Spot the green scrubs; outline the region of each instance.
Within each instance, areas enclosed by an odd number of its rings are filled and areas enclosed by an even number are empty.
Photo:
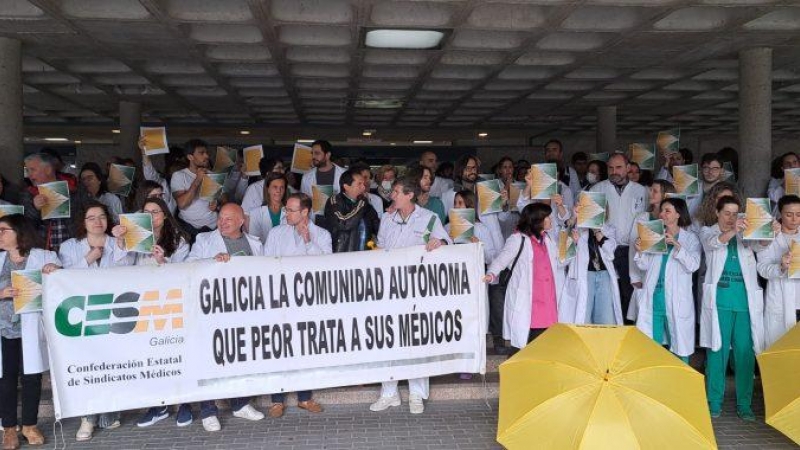
[[[731,345],[733,349],[733,358],[737,404],[737,411],[750,413],[753,391],[755,362],[746,289],[738,256],[737,241],[734,237],[728,244],[725,265],[717,286],[717,308],[722,347],[717,351],[707,349],[706,378],[708,403],[711,411],[717,414],[721,409],[725,393],[726,373]]]
[[[665,337],[668,346],[670,342],[669,326],[667,318],[665,288],[665,278],[667,263],[674,247],[669,244],[667,253],[663,254],[661,264],[658,280],[653,295],[653,311],[652,315],[653,333],[652,337],[658,344],[663,344]],[[677,356],[683,361],[688,364],[689,358]]]

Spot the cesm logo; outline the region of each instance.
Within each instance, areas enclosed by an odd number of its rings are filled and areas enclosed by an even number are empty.
[[[167,325],[173,330],[183,328],[183,298],[181,289],[169,289],[162,301],[161,293],[157,290],[149,291],[140,294],[136,292],[126,292],[114,297],[114,294],[93,294],[88,296],[72,296],[61,302],[55,312],[55,328],[62,336],[73,337],[113,334],[139,333],[164,330]]]

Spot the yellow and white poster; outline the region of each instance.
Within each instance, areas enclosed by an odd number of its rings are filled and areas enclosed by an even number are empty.
[[[144,142],[145,152],[148,156],[160,154],[165,154],[169,153],[169,148],[167,140],[166,131],[166,127],[140,127],[140,137],[144,138]]]
[[[263,149],[263,145],[257,145],[244,148],[243,151],[243,158],[244,164],[243,171],[246,176],[260,176],[259,164],[264,155]]]
[[[297,173],[304,174],[311,170],[313,166],[312,161],[312,148],[308,146],[295,142],[291,164],[291,171]]]

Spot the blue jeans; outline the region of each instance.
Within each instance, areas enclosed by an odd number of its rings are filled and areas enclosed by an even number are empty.
[[[218,414],[218,408],[213,400],[200,402],[200,418],[204,419]],[[229,399],[230,406],[232,411],[237,411],[243,407],[248,403],[250,399],[248,396],[244,398],[235,398]]]
[[[311,389],[306,391],[301,391],[297,392],[297,401],[302,402],[310,400],[312,397],[312,393]],[[285,403],[285,393],[275,393],[277,394],[272,394],[271,398],[273,403]]]
[[[587,291],[586,322],[591,324],[616,325],[613,301],[611,281],[608,271],[587,271]]]

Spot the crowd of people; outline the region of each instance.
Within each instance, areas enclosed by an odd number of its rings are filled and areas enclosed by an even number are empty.
[[[203,176],[212,170],[208,144],[195,138],[184,145],[180,156],[167,159],[164,172],[157,171],[140,141],[142,156],[134,191],[124,199],[108,191],[107,175],[97,163],[85,163],[75,176],[64,172],[58,154],[45,151],[25,157],[27,180],[13,200],[0,189],[0,202],[24,205],[24,214],[0,217],[0,328],[2,360],[0,415],[4,431],[3,450],[19,448],[18,429],[30,445],[45,442],[36,425],[43,373],[47,367],[37,314],[14,314],[12,299],[19,293],[10,284],[11,270],[38,269],[46,274],[61,269],[101,270],[108,267],[171,264],[210,259],[225,263],[233,256],[297,256],[422,246],[431,251],[453,243],[448,233],[448,212],[453,208],[476,208],[474,242],[483,243],[489,304],[489,328],[495,354],[512,355],[556,322],[613,325],[632,324],[687,362],[698,345],[705,347],[708,400],[711,416],[720,415],[730,354],[735,371],[738,413],[744,420],[755,420],[751,406],[755,355],[796,324],[800,297],[787,273],[790,243],[800,237],[800,197],[783,193],[782,170],[800,165],[794,153],[779,157],[767,192],[775,207],[775,240],[743,241],[742,199],[735,182],[723,180],[726,161],[738,168],[732,148],[701,157],[700,195],[684,199],[675,195],[670,168],[692,161],[689,150],[664,155],[665,167],[656,175],[641,169],[623,153],[613,153],[606,161],[589,159],[587,153],[576,152],[567,165],[562,143],[553,139],[544,146],[543,160],[557,164],[559,190],[549,200],[531,200],[530,162],[503,156],[490,170],[502,189],[503,212],[481,214],[475,190],[483,172],[480,159],[472,154],[439,164],[436,153],[427,151],[406,168],[385,165],[374,170],[364,161],[336,165],[331,144],[323,140],[312,143],[312,169],[298,178],[280,159],[264,156],[259,165],[260,177],[246,177],[238,164],[230,171],[221,196],[211,202],[199,195]],[[141,212],[152,215],[155,245],[151,254],[126,252],[123,240],[128,230],[117,222],[120,213]],[[576,201],[583,190],[605,193],[608,221],[599,229],[576,229]],[[41,213],[48,201],[37,186],[58,180],[69,183],[72,218],[43,219]],[[643,253],[636,223],[661,218],[666,230],[667,254]],[[112,429],[120,426],[119,411],[82,418],[75,439],[89,441],[97,428]],[[428,378],[408,380],[410,413],[423,413],[430,392]],[[374,412],[401,405],[397,381],[383,382],[379,398],[369,407]],[[228,399],[234,417],[256,421],[266,417],[245,398]],[[199,405],[199,417],[205,431],[220,431],[216,402],[206,400]],[[560,230],[569,231],[578,248],[575,257],[565,260],[558,259],[557,236]],[[136,424],[145,428],[169,417],[169,407],[161,406],[148,409]],[[334,193],[320,212],[312,208],[313,185],[332,185]],[[313,413],[324,411],[311,391],[297,392],[298,407]],[[192,406],[184,403],[176,408],[176,426],[189,426],[195,418]],[[274,394],[267,416],[281,418],[286,407],[285,394]],[[513,182],[528,182],[515,205],[510,204]],[[136,166],[132,159],[112,162]],[[20,396],[23,414],[16,415]]]

